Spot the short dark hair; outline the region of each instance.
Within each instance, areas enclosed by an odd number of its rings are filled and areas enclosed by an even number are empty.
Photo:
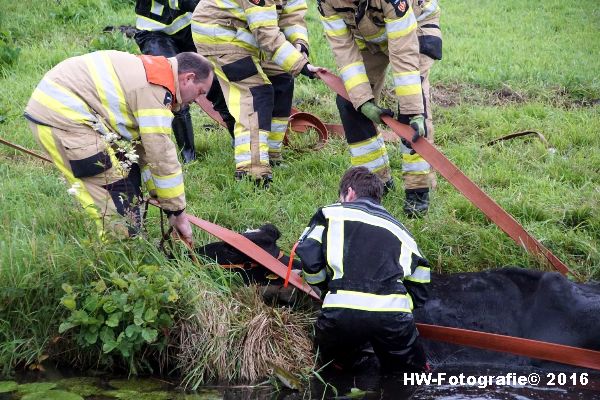
[[[206,79],[209,75],[213,68],[210,62],[204,57],[196,53],[192,52],[183,52],[176,55],[176,57],[178,64],[178,74],[181,74],[191,72],[195,74],[196,78],[194,81],[196,83],[200,80]]]
[[[341,180],[340,185],[339,194],[345,196],[348,191],[351,186],[358,197],[368,197],[380,203],[383,195],[384,187],[383,183],[379,177],[363,166],[358,167],[352,167],[346,171]]]

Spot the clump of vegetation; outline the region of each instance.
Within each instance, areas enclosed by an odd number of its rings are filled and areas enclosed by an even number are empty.
[[[55,12],[51,12],[50,15],[58,21],[63,23],[76,24],[80,24],[84,23],[97,14],[100,10],[101,5],[97,1],[87,0],[63,0],[58,2],[57,7]]]
[[[163,270],[155,265],[140,265],[135,271],[126,273],[113,272],[107,277],[85,284],[72,286],[66,283],[61,286],[65,292],[60,303],[70,311],[70,315],[59,327],[59,333],[70,332],[78,345],[83,349],[97,346],[101,348],[104,359],[99,363],[111,366],[114,355],[126,361],[131,372],[136,373],[145,360],[140,353],[148,347],[155,348],[160,352],[164,350],[168,342],[168,330],[172,327],[181,285],[181,275],[173,270]]]

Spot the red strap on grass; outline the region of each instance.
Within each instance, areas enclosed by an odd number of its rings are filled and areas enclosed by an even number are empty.
[[[428,141],[422,139],[412,142],[414,130],[410,127],[386,115],[382,115],[382,120],[395,134],[411,143],[414,150],[420,154],[428,163],[454,186],[474,205],[480,209],[486,216],[506,233],[519,245],[532,254],[544,256],[548,263],[563,274],[577,276],[549,250],[528,233],[515,219],[495,202]],[[338,76],[326,71],[320,71],[316,74],[336,93],[349,100],[349,98],[342,81]]]
[[[284,287],[287,288],[288,286],[289,279],[291,272],[296,249],[299,243],[300,242],[296,242],[293,246],[291,251],[290,254],[289,259],[286,276],[284,282]]]

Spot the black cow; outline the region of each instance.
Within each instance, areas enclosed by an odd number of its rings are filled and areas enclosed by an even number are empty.
[[[415,316],[418,322],[482,331],[556,343],[600,351],[600,283],[573,283],[558,273],[546,272],[510,267],[491,271],[451,274],[433,274],[429,290],[429,298],[422,308],[415,310]],[[525,358],[426,341],[427,354],[434,363],[481,363],[541,366],[540,362]]]
[[[215,242],[195,249],[198,254],[214,260],[220,264],[229,268],[233,271],[239,273],[246,284],[258,284],[264,297],[267,302],[275,301],[285,304],[289,304],[295,300],[298,292],[290,284],[287,289],[283,287],[284,280],[276,275],[266,268],[257,264],[250,258],[225,242]],[[290,258],[282,252],[278,246],[277,241],[281,235],[277,227],[271,224],[266,224],[257,229],[247,231],[241,234],[250,240],[287,266]],[[300,260],[296,258],[293,262],[292,270],[299,272],[303,268]]]
[[[573,283],[558,273],[544,272],[510,267],[491,271],[451,274],[433,274],[428,290],[428,300],[421,308],[414,310],[417,322],[482,331],[539,340],[600,351],[600,283]],[[277,277],[264,267],[253,264],[251,259],[225,243],[219,241],[197,249],[199,253],[216,260],[222,264],[238,264],[236,271],[240,272],[247,283],[253,282],[262,286],[265,296],[270,299],[279,297],[284,302],[292,301],[290,289],[283,291],[281,287],[283,280]],[[540,361],[504,354],[424,340],[427,353],[432,365],[473,364],[540,366]],[[274,225],[269,224],[242,234],[275,257],[281,254],[276,242],[281,233]],[[294,269],[301,269],[300,260],[294,260]],[[284,255],[280,260],[287,265],[289,258]]]

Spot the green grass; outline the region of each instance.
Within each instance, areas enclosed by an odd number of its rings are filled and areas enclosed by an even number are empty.
[[[600,12],[592,0],[569,4],[555,0],[529,6],[517,0],[495,1],[463,0],[443,3],[444,59],[432,68],[433,93],[439,101],[434,107],[437,145],[447,156],[571,268],[587,278],[600,279],[600,78]],[[95,242],[93,228],[66,190],[56,170],[41,162],[7,148],[0,147],[0,369],[4,371],[33,362],[49,350],[64,312],[59,306],[62,282],[84,280],[99,271],[126,270],[146,254],[154,254],[155,262],[202,276],[188,261],[168,261],[152,249],[158,237],[157,213],[151,212],[149,243],[129,243],[122,251],[116,244],[103,248]],[[237,231],[273,221],[282,231],[281,248],[289,250],[318,206],[336,201],[338,180],[350,162],[345,142],[333,139],[321,152],[286,151],[286,166],[276,169],[271,190],[255,190],[251,183],[236,183],[233,179],[233,157],[228,134],[222,128],[202,128],[211,122],[195,108],[193,112],[199,160],[184,167],[189,212]],[[21,114],[36,84],[50,67],[68,57],[112,45],[124,50],[136,47],[131,41],[101,33],[105,25],[134,24],[132,2],[76,0],[26,1],[5,3],[0,18],[1,30],[9,32],[7,44],[20,50],[17,63],[3,64],[0,80],[0,136],[29,148],[38,148]],[[384,206],[405,223],[438,272],[474,271],[506,265],[521,265],[528,268],[544,268],[490,222],[448,183],[440,177],[438,190],[433,193],[431,211],[423,220],[403,220],[401,186],[384,200]],[[297,79],[294,104],[304,111],[313,112],[327,122],[338,120],[333,96],[321,82]],[[311,0],[308,16],[313,64],[335,67],[317,17],[315,2]],[[487,141],[520,130],[535,130],[543,133],[555,151],[551,152],[535,139],[517,139],[488,147]],[[399,149],[389,146],[396,182],[401,184]],[[204,243],[215,239],[197,231],[197,242]],[[203,371],[203,364],[191,367]]]

